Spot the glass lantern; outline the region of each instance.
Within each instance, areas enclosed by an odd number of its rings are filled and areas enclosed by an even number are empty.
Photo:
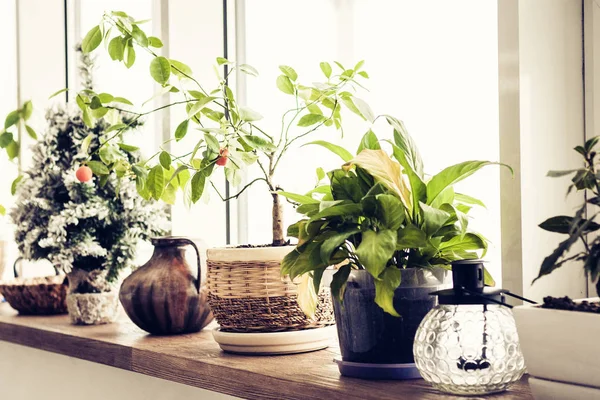
[[[417,330],[413,349],[416,366],[424,379],[439,390],[459,395],[477,395],[501,392],[520,379],[526,369],[520,347],[515,323],[510,307],[504,303],[504,294],[511,294],[504,290],[485,288],[483,284],[483,262],[479,260],[469,260],[454,263],[452,267],[453,271],[453,289],[439,291],[431,294],[439,296],[439,304],[426,315]]]

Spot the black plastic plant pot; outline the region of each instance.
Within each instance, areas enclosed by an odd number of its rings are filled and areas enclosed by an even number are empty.
[[[439,268],[432,270],[410,268],[402,270],[402,280],[394,295],[394,307],[401,317],[395,317],[383,311],[375,302],[375,288],[372,276],[366,270],[353,270],[349,277],[342,304],[334,297],[333,302],[342,359],[348,362],[390,364],[413,363],[413,342],[418,326],[425,316],[437,303],[437,297],[429,294],[451,286],[451,276],[446,270]]]

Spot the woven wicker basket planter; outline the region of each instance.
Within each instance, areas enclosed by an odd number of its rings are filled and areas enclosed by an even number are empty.
[[[23,315],[42,315],[63,314],[67,312],[66,298],[68,285],[67,287],[64,276],[51,276],[53,277],[33,278],[18,278],[12,281],[6,282],[0,282],[0,292],[9,304],[13,308]]]
[[[310,319],[306,316],[297,304],[297,286],[287,278],[282,278],[280,272],[280,263],[284,256],[295,248],[291,246],[283,247],[208,249],[208,265],[207,284],[209,291],[209,304],[222,331],[239,332],[271,332],[317,328],[335,324],[328,284],[323,285],[319,297],[319,304],[314,318]]]

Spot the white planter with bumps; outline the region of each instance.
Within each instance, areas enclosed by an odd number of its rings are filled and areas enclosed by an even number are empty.
[[[513,308],[513,312],[527,369],[531,377],[530,386],[536,400],[555,399],[600,399],[600,348],[598,344],[600,332],[600,314],[572,311],[549,309],[527,305]],[[591,302],[599,301],[598,297],[584,300]]]

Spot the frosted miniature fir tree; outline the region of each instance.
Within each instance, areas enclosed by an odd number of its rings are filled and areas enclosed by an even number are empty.
[[[46,133],[33,147],[33,163],[18,185],[16,203],[10,214],[13,222],[16,226],[15,237],[21,255],[28,260],[47,259],[58,269],[71,274],[71,291],[79,293],[96,293],[110,290],[110,283],[115,281],[121,269],[131,266],[139,240],[163,234],[168,225],[167,215],[162,205],[144,200],[137,194],[135,182],[126,177],[118,178],[115,172],[99,177],[85,174],[87,166],[82,168],[80,164],[89,154],[83,149],[89,144],[89,151],[93,152],[98,149],[107,125],[102,118],[91,128],[84,124],[80,110],[59,107],[48,111],[47,116],[48,127]],[[82,55],[80,68],[84,87],[92,89],[92,62],[87,55]],[[136,156],[113,148],[111,154],[102,154],[105,162],[107,157],[126,159],[130,163],[137,163]],[[96,154],[94,159],[98,161],[100,156]]]

